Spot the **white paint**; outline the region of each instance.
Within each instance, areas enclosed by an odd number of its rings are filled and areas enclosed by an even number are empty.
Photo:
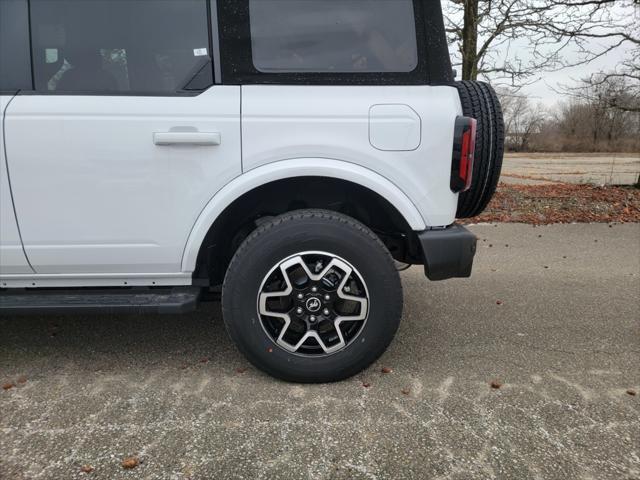
[[[188,131],[186,132],[174,131],[168,132],[157,132],[153,134],[153,140],[155,145],[162,146],[182,145],[201,146],[219,146],[221,143],[221,136],[220,132],[196,132]]]
[[[270,181],[305,176],[321,176],[346,180],[369,188],[388,200],[415,231],[453,223],[458,199],[449,189],[451,150],[454,120],[461,110],[457,92],[453,87],[405,86],[243,86],[216,86],[195,97],[59,96],[21,95],[8,108],[6,124],[13,191],[25,249],[38,275],[28,275],[16,238],[15,219],[3,209],[3,255],[11,251],[15,268],[0,280],[14,286],[92,286],[188,284],[205,234],[221,212],[240,196]],[[241,96],[243,117],[240,123]]]
[[[385,178],[400,189],[416,207],[427,226],[443,226],[451,224],[455,219],[458,196],[450,191],[451,160],[455,117],[462,113],[456,88],[443,86],[301,86],[250,85],[242,88],[243,170],[247,171],[262,165],[289,158],[323,158],[336,159],[361,166]],[[419,147],[414,150],[398,152],[382,151],[373,147],[369,139],[369,116],[372,105],[408,105],[422,120],[422,138]]]
[[[8,152],[14,195],[26,251],[36,272],[44,274],[155,273],[179,273],[185,245],[190,232],[200,213],[215,192],[241,173],[240,144],[240,86],[218,86],[194,97],[66,96],[23,95],[16,97],[8,109],[6,121]],[[154,132],[219,132],[224,140],[214,148],[186,145],[154,146]]]
[[[389,201],[404,217],[412,229],[419,231],[425,229],[426,225],[417,208],[405,194],[395,185],[385,178],[373,171],[351,163],[327,158],[299,158],[275,162],[258,167],[237,178],[228,184],[210,200],[195,224],[186,246],[182,267],[183,272],[189,272],[194,270],[199,249],[210,227],[218,216],[236,199],[257,187],[280,179],[309,176],[320,176],[348,180],[377,192]]]
[[[407,105],[389,104],[385,105],[376,105],[372,106],[369,112],[369,141],[374,148],[384,151],[411,151],[415,150],[420,146],[422,134],[421,125],[422,121],[420,117],[412,108]]]
[[[13,274],[32,273],[24,254],[14,213],[11,197],[9,181],[4,152],[3,113],[7,104],[11,100],[11,96],[0,96],[0,275]]]

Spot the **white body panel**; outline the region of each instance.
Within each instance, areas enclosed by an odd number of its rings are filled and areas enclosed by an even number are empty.
[[[451,160],[455,117],[462,112],[456,88],[420,86],[243,86],[243,168],[245,172],[260,166],[285,159],[298,158],[325,158],[356,164],[377,173],[399,187],[418,209],[427,226],[443,226],[454,223],[458,197],[450,190]],[[372,107],[379,104],[408,106],[421,118],[422,140],[418,147],[409,151],[383,151],[371,145],[369,113]],[[376,124],[378,138],[384,139],[393,134],[398,135],[401,129],[388,122],[388,136],[384,132],[385,125]],[[415,122],[404,122],[405,137],[411,137]]]
[[[369,115],[369,141],[374,148],[385,151],[411,151],[416,150],[420,146],[422,139],[422,122],[421,118],[409,105],[390,104],[384,105],[375,105],[370,108]]]
[[[0,275],[13,274],[32,274],[33,272],[30,267],[24,254],[15,217],[11,196],[9,180],[4,152],[3,115],[8,102],[11,100],[11,96],[4,96],[0,95]]]
[[[12,178],[13,193],[25,248],[33,268],[40,274],[163,274],[180,272],[183,253],[190,232],[200,213],[215,192],[241,173],[240,148],[240,87],[218,86],[194,97],[68,96],[19,95],[9,107],[6,118],[7,150]],[[154,134],[170,134],[162,145],[154,144]]]
[[[194,227],[186,247],[183,263],[183,271],[188,272],[195,270],[196,261],[199,248],[209,228],[226,207],[239,197],[257,187],[277,180],[296,177],[314,176],[344,179],[363,186],[377,192],[389,201],[403,216],[412,229],[419,231],[424,230],[426,226],[419,211],[408,197],[395,185],[385,178],[373,171],[351,163],[323,158],[301,158],[277,161],[256,168],[244,174],[230,183],[212,199],[203,211]]]
[[[200,246],[214,220],[237,198],[257,187],[276,180],[302,176],[318,176],[345,179],[375,191],[394,205],[414,231],[453,223],[458,199],[449,188],[453,124],[461,109],[456,90],[450,87],[350,86],[216,86],[196,97],[18,96],[7,112],[8,155],[14,196],[26,251],[37,275],[19,269],[1,274],[0,287],[179,285],[190,284]]]

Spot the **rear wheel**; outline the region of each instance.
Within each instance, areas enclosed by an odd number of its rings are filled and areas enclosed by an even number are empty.
[[[477,130],[475,156],[471,188],[467,191],[460,194],[458,199],[457,218],[468,218],[478,215],[485,209],[495,192],[500,175],[504,152],[504,123],[502,109],[498,98],[493,88],[484,82],[470,81],[461,81],[455,83],[458,90],[464,116],[477,119]]]
[[[354,219],[332,212],[317,210],[307,210],[285,214],[262,225],[245,240],[236,253],[229,267],[223,288],[223,313],[228,332],[239,348],[254,365],[272,375],[289,381],[306,382],[326,382],[344,379],[362,370],[382,354],[392,339],[398,326],[402,310],[402,293],[400,279],[390,254],[375,234]]]

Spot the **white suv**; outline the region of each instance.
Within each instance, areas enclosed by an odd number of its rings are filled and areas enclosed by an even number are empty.
[[[422,264],[431,280],[470,276],[477,239],[454,220],[480,213],[495,191],[502,161],[503,127],[499,102],[488,84],[454,81],[438,0],[0,0],[0,313],[15,314],[48,311],[140,311],[179,312],[194,309],[201,292],[221,289],[223,313],[229,334],[252,363],[271,374],[292,381],[322,382],[349,377],[375,360],[389,344],[400,321],[403,299],[396,263]]]

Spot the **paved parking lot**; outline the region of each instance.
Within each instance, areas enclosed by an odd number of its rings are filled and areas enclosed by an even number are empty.
[[[383,358],[360,376],[337,384],[302,386],[275,381],[249,366],[226,337],[217,303],[186,317],[126,316],[0,318],[0,383],[15,382],[15,387],[0,391],[0,479],[142,478],[149,479],[277,479],[529,478],[640,479],[640,394],[640,358],[640,225],[630,225],[571,225],[540,227],[509,225],[472,227],[481,239],[474,278],[429,284],[418,267],[404,273],[405,315],[397,338]],[[121,461],[135,455],[143,462],[133,470],[123,470]],[[81,473],[84,464],[93,467],[92,473]],[[502,388],[490,388],[493,380]]]

